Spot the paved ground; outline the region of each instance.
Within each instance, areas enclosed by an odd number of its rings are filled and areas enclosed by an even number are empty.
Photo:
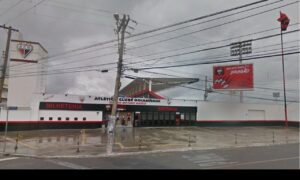
[[[110,142],[104,129],[88,130],[71,130],[39,131],[15,132],[9,133],[6,140],[7,144],[5,152],[14,155],[18,154],[38,156],[95,156],[104,155],[108,153],[130,153],[156,151],[165,151],[182,149],[185,150],[201,150],[227,148],[231,148],[260,146],[299,143],[299,128],[293,128],[285,129],[281,127],[223,127],[215,128],[193,127],[185,127],[173,128],[136,128],[118,129],[113,139]],[[0,154],[4,148],[4,142],[3,131],[0,135]],[[15,142],[19,134],[18,144]]]
[[[139,154],[133,155],[96,158],[74,158],[42,159],[23,158],[11,157],[4,157],[0,158],[0,169],[299,169],[299,143],[293,144],[253,147],[235,148],[212,150],[190,151],[182,152]]]

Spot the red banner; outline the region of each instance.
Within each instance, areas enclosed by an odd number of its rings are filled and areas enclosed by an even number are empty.
[[[220,66],[214,66],[213,68],[214,72],[213,77],[213,89],[216,90],[252,90],[253,88],[253,65],[251,64],[240,64],[240,65]]]

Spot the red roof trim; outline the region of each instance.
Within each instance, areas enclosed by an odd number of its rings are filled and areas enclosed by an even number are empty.
[[[142,90],[140,91],[139,91],[131,95],[128,96],[130,97],[134,97],[138,96],[147,92],[149,90]]]
[[[146,93],[150,93],[148,94],[158,99],[165,99],[165,98],[152,91],[149,91],[147,88],[146,90],[142,90],[131,95],[128,97],[136,97],[140,95]]]

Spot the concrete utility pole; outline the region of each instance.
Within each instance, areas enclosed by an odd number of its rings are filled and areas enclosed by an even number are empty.
[[[205,76],[205,90],[204,97],[204,101],[207,101],[208,95],[209,93],[213,93],[213,91],[211,87],[211,86],[210,84],[208,88],[208,78],[209,77]]]
[[[241,41],[239,44],[239,61],[241,65],[242,63],[242,56],[243,52],[242,49],[243,47]],[[240,91],[240,103],[243,103],[243,91]]]
[[[121,80],[122,69],[123,63],[124,45],[124,41],[125,37],[126,29],[129,23],[130,19],[129,15],[123,15],[123,17],[121,20],[118,14],[115,14],[114,16],[116,20],[117,28],[115,31],[118,37],[118,49],[119,57],[117,75],[115,85],[115,89],[114,93],[112,110],[111,115],[111,117],[109,123],[109,132],[112,133],[113,133],[114,129],[115,129],[116,117],[119,94],[119,90],[121,85],[120,79]],[[120,37],[121,35],[121,39]]]
[[[207,84],[208,86],[208,79],[206,75],[205,78],[205,90],[204,97],[204,101],[207,101],[208,95],[208,89]]]
[[[3,67],[1,75],[0,84],[0,104],[2,101],[2,95],[3,89],[5,78],[7,66],[9,55],[9,50],[10,46],[11,38],[12,31],[14,31],[18,32],[18,30],[14,29],[11,27],[7,27],[4,25],[5,26],[0,26],[0,28],[7,29],[8,31],[8,33],[6,47],[4,60]]]

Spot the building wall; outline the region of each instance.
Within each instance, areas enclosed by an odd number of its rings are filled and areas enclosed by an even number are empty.
[[[199,102],[198,107],[197,117],[198,121],[247,121],[251,120],[260,121],[271,121],[284,120],[284,106],[282,105],[259,104],[255,104],[225,103],[200,102]],[[288,105],[288,121],[294,121],[299,122],[299,103],[293,103]],[[262,113],[260,112],[264,112],[264,118],[257,114]],[[256,110],[257,115],[252,115]]]
[[[44,119],[44,121],[50,121],[49,119],[50,117],[53,118],[52,121],[59,121],[58,118],[62,118],[61,119],[60,121],[65,122],[67,121],[66,118],[69,118],[68,122],[74,122],[76,117],[78,122],[89,121],[102,121],[102,119],[103,113],[100,111],[94,111],[90,112],[84,111],[64,111],[56,110],[52,111],[46,110],[40,110],[39,113],[39,121],[42,116]],[[85,118],[86,120],[82,119]]]
[[[30,43],[33,47],[32,51],[26,58],[22,57],[22,56],[17,47],[21,43],[25,43],[25,41],[11,41],[10,56],[9,68],[8,75],[9,73],[8,85],[8,99],[7,104],[8,106],[25,107],[30,107],[32,98],[34,93],[41,93],[45,92],[45,81],[43,76],[28,76],[29,73],[42,71],[43,65],[38,62],[43,60],[40,59],[47,57],[47,53],[39,44],[35,43]],[[14,61],[18,59],[20,61]],[[35,60],[38,63],[34,63]]]
[[[0,121],[7,121],[5,120],[12,121],[20,121],[20,122],[24,121],[28,122],[26,121],[30,121],[32,120],[31,117],[32,110],[28,109],[10,110],[6,110],[6,108],[1,108],[0,119]]]
[[[31,110],[21,110],[13,111],[15,110],[10,110],[8,113],[8,120],[13,121],[30,121],[30,118]]]
[[[284,121],[284,105],[259,104],[221,103],[197,101],[169,100],[161,100],[160,104],[156,102],[152,103],[146,103],[146,105],[153,106],[184,106],[197,107],[197,121],[209,121],[213,122],[218,121]],[[70,117],[70,121],[74,121],[74,118],[77,117],[79,121],[86,117],[87,121],[102,121],[103,112],[99,111],[73,111],[51,110],[39,110],[39,102],[62,102],[77,103],[108,104],[110,101],[97,101],[94,96],[57,95],[49,94],[44,95],[40,94],[35,94],[31,103],[31,109],[24,109],[17,112],[9,111],[9,120],[25,120],[39,121],[42,116],[45,121],[49,121],[49,117],[53,117],[53,121],[57,121],[58,117],[61,117],[64,122],[66,117]],[[288,106],[288,121],[299,122],[299,103],[290,103]],[[4,121],[6,118],[6,111],[5,109],[1,111],[1,117],[0,121]]]

